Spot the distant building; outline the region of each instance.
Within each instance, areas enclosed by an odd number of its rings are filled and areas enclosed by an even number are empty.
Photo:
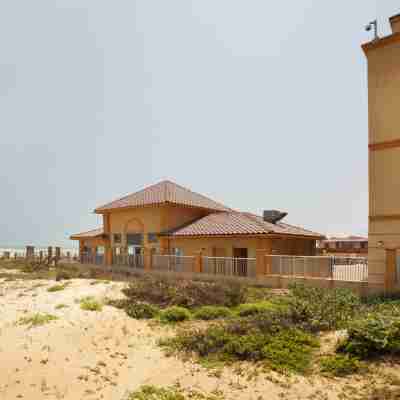
[[[349,256],[366,256],[368,253],[368,238],[357,236],[350,236],[346,237],[332,237],[318,242],[318,247],[321,253],[327,255],[333,255],[340,256],[338,255]]]
[[[400,14],[390,18],[393,34],[382,38],[376,38],[372,41],[362,46],[368,60],[369,121],[369,250],[368,257],[369,281],[381,282],[386,278],[384,273],[388,261],[390,261],[391,279],[395,269],[395,250],[400,248],[400,180],[399,175],[400,163],[400,25]],[[386,257],[390,254],[390,260]]]

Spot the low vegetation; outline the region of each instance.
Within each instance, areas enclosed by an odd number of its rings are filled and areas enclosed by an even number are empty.
[[[161,312],[160,316],[160,320],[163,322],[172,323],[180,322],[188,320],[191,318],[191,312],[187,309],[183,307],[177,306],[173,306],[167,308]]]
[[[180,279],[175,277],[150,275],[145,275],[129,283],[131,284],[123,291],[127,298],[132,302],[136,302],[141,301],[156,305],[162,308],[173,306],[179,306],[191,309],[207,305],[233,307],[238,305],[244,302],[246,297],[246,287],[240,283],[231,280],[217,282],[213,281]]]
[[[363,372],[366,372],[367,368],[358,358],[347,354],[336,354],[323,357],[320,361],[320,367],[322,373],[328,376],[343,377],[345,376]]]
[[[67,286],[67,284],[57,284],[52,286],[47,289],[48,292],[56,292],[64,290]]]
[[[238,315],[242,317],[246,317],[264,313],[270,312],[276,309],[277,306],[270,302],[267,302],[263,301],[265,302],[253,303],[248,303],[242,304],[238,306],[237,311]]]
[[[68,308],[68,305],[61,303],[59,305],[58,303],[55,307],[56,311],[57,310],[65,308]]]
[[[392,317],[386,315],[376,314],[370,314],[349,324],[347,338],[340,343],[337,350],[341,352],[355,356],[364,359],[385,355],[396,355],[400,354],[400,318],[396,316]]]
[[[137,302],[139,303],[128,303],[124,308],[126,312],[127,315],[132,318],[139,319],[150,319],[156,317],[159,313],[160,311],[158,307],[147,303]]]
[[[183,391],[179,386],[175,386],[164,388],[157,387],[152,385],[144,385],[137,390],[128,394],[125,400],[190,400],[223,400],[222,394],[215,392],[210,395],[206,395],[200,392],[193,390],[187,391]]]
[[[213,320],[229,318],[233,316],[233,314],[232,310],[227,307],[221,306],[204,306],[199,308],[195,311],[193,315],[195,319],[204,320],[206,321]]]
[[[102,303],[98,301],[94,298],[91,296],[87,296],[89,297],[85,297],[80,300],[80,307],[82,310],[89,311],[98,311],[96,312],[102,311],[102,307],[103,307]]]
[[[29,325],[30,327],[34,327],[44,325],[50,322],[58,319],[58,317],[50,314],[44,313],[45,314],[39,313],[37,313],[30,316],[20,318],[18,322],[19,325]]]

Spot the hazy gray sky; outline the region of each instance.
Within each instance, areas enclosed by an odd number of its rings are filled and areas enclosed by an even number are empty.
[[[367,143],[367,99],[366,60],[359,45],[372,37],[363,30],[366,23],[378,16],[381,35],[389,33],[388,17],[400,11],[398,0],[278,0],[91,0],[0,0],[0,245],[55,244],[68,245],[69,234],[96,227],[101,220],[91,212],[96,206],[166,178],[205,194],[234,208],[256,212],[275,207],[290,212],[287,221],[327,234],[366,233],[368,220]]]

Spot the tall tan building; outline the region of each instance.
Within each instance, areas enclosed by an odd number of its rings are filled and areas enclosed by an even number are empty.
[[[389,36],[382,38],[378,38],[364,45],[363,49],[368,59],[369,115],[369,274],[369,278],[371,282],[384,281],[384,273],[389,257],[394,258],[395,253],[386,249],[400,249],[400,14],[390,18],[393,33]]]

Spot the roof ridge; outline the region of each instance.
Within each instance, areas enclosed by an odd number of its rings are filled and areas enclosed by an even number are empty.
[[[208,201],[211,201],[217,204],[218,205],[228,209],[231,210],[230,207],[225,206],[224,204],[209,197],[200,193],[194,191],[186,187],[171,181],[167,180],[164,182],[171,184],[172,184],[177,187],[186,191],[190,192],[190,193],[200,197]]]
[[[258,219],[259,218],[263,218],[260,216],[249,212],[245,212],[242,214],[244,214],[254,222],[260,227],[265,230],[265,226],[264,224],[273,225],[275,225],[271,223],[263,220],[262,224]],[[274,232],[270,230],[269,230],[269,232]]]
[[[94,211],[100,213],[109,209],[114,209],[128,207],[133,207],[141,205],[159,204],[168,203],[179,205],[191,205],[191,206],[205,209],[219,211],[231,211],[231,209],[220,202],[200,193],[195,192],[190,189],[169,180],[163,180],[142,189],[136,192],[131,193],[96,208]]]
[[[161,181],[159,182],[143,188],[135,192],[130,193],[120,198],[114,200],[103,205],[99,207],[96,207],[95,211],[106,207],[110,205],[115,202],[119,201],[124,200],[129,197],[133,195],[139,194],[147,190],[159,185],[162,186],[160,185],[164,183],[167,181]]]

